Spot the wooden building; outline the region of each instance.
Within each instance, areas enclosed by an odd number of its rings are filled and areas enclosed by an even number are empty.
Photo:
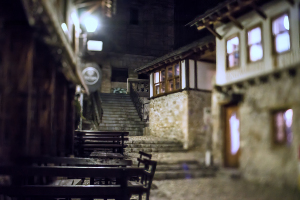
[[[300,96],[300,75],[299,71],[300,61],[299,52],[300,48],[299,15],[300,17],[299,0],[280,1],[276,0],[241,1],[231,0],[223,3],[197,18],[189,24],[199,29],[208,28],[216,37],[216,78],[212,98],[213,134],[213,153],[216,163],[224,167],[237,168],[245,179],[266,183],[296,188],[299,176],[300,140],[300,127],[298,122],[300,118],[299,100]]]
[[[76,10],[72,4],[72,1],[26,0],[16,0],[12,1],[0,1],[0,58],[0,154],[1,162],[7,161],[8,162],[12,161],[19,156],[36,156],[41,155],[64,156],[73,154],[74,108],[75,85],[80,84],[88,91],[86,86],[82,79],[79,66],[80,62],[76,55],[78,51],[78,44],[77,31],[79,31],[79,24],[76,23]],[[70,29],[65,33],[61,27],[62,22]]]
[[[155,136],[167,138],[175,138],[183,142],[185,150],[198,146],[201,150],[205,150],[206,133],[203,131],[204,123],[204,112],[209,112],[211,101],[212,80],[215,73],[215,44],[214,37],[206,37],[201,39],[163,56],[135,70],[137,73],[146,73],[150,74],[150,98],[149,121],[149,134]]]

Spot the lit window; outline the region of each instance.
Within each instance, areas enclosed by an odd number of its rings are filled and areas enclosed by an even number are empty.
[[[254,62],[262,59],[263,58],[263,54],[262,39],[261,28],[259,27],[255,27],[257,28],[254,28],[249,31],[248,32],[248,52],[249,60],[252,62]]]
[[[168,72],[168,91],[172,91],[180,89],[180,68],[179,64],[176,64],[167,68]]]
[[[90,40],[87,42],[87,50],[92,51],[102,51],[103,47],[103,43],[102,41]]]
[[[281,53],[290,50],[290,35],[289,31],[290,27],[289,22],[289,18],[287,14],[285,14],[281,16],[272,21],[272,30],[275,48],[275,50],[277,53]]]
[[[231,154],[233,155],[237,154],[238,151],[240,147],[240,130],[239,132],[240,121],[237,116],[237,113],[235,112],[233,112],[229,120],[230,125],[230,129],[231,147]]]
[[[237,67],[239,64],[240,55],[239,50],[239,39],[237,36],[229,40],[227,40],[227,64],[228,68],[230,68]]]
[[[174,91],[180,89],[181,84],[180,79],[180,66],[179,64],[175,64],[162,69],[161,70],[154,73],[154,94],[155,96],[160,94]]]
[[[280,144],[286,144],[290,145],[292,142],[292,124],[293,110],[291,109],[287,109],[289,110],[278,111],[273,114],[274,126],[274,133],[275,131],[274,139],[275,143]]]
[[[159,71],[154,74],[154,78],[155,94],[157,95],[163,93],[165,93],[165,77],[166,77],[165,73],[165,69],[164,69],[160,71]]]

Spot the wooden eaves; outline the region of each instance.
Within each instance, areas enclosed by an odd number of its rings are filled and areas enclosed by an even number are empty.
[[[80,62],[72,49],[70,44],[67,40],[66,36],[61,27],[58,19],[56,15],[55,9],[52,4],[50,0],[41,0],[37,1],[33,0],[22,0],[26,13],[29,23],[34,28],[39,31],[39,38],[45,42],[51,49],[52,54],[57,61],[60,62],[62,67],[61,70],[66,78],[68,80],[76,84],[81,84],[84,88],[87,94],[90,94],[87,85],[86,85],[81,73]]]
[[[219,39],[222,39],[222,36],[215,31],[214,26],[217,23],[226,23],[231,22],[240,29],[244,29],[243,25],[237,20],[238,17],[252,10],[253,10],[260,16],[266,20],[267,16],[260,7],[262,5],[270,1],[271,0],[228,0],[220,4],[214,8],[201,15],[197,17],[192,21],[185,26],[196,26],[198,30],[203,30],[201,29],[207,28],[213,35]],[[287,0],[290,4],[294,5],[294,0]]]
[[[201,39],[183,47],[179,48],[179,49],[172,52],[156,59],[141,67],[136,69],[135,71],[139,74],[146,73],[150,73],[154,70],[163,66],[176,62],[180,60],[183,60],[188,57],[196,55],[197,56],[201,58],[201,55],[203,55],[209,52],[211,52],[215,51],[215,41],[214,37],[210,36]]]

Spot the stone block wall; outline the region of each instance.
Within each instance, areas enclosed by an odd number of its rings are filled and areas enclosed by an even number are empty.
[[[150,135],[164,138],[175,138],[183,142],[185,148],[188,148],[188,141],[187,143],[188,137],[188,95],[187,91],[184,91],[160,97],[150,100],[149,123],[149,129]]]
[[[112,68],[127,68],[128,70],[128,78],[138,78],[138,74],[133,71],[138,67],[142,66],[151,61],[156,58],[155,57],[149,56],[135,55],[129,54],[123,54],[111,53],[105,56],[101,55],[98,56],[96,54],[93,58],[94,62],[98,63],[102,70],[102,82],[101,89],[100,89],[102,93],[109,93],[111,92],[111,88],[115,88],[117,87],[125,89],[127,89],[127,82],[111,82],[112,70]]]
[[[148,1],[132,0],[129,2],[126,0],[119,0],[117,3],[117,10],[116,15],[113,16],[103,30],[101,34],[103,35],[104,43],[107,44],[102,51],[111,52],[152,56],[161,56],[171,51],[174,47],[174,0],[154,0]],[[135,9],[138,13],[137,24],[130,23],[130,13],[131,9]]]
[[[204,108],[206,107],[210,107],[211,105],[211,93],[209,92],[204,92],[192,90],[190,90],[188,96],[188,109],[189,107],[188,115],[189,135],[188,133],[189,137],[188,139],[189,143],[189,147],[194,147],[202,152],[205,152],[206,148],[207,137],[206,134],[207,134],[206,129],[208,129],[209,128],[204,126]]]
[[[150,105],[150,112],[149,117],[150,121],[149,125],[150,135],[161,137],[170,138],[175,138],[183,142],[185,149],[190,149],[194,147],[204,153],[206,145],[206,133],[204,129],[203,111],[204,107],[210,107],[211,103],[211,93],[207,92],[203,92],[194,90],[189,91],[184,91],[156,98],[151,100]]]
[[[300,145],[300,81],[300,75],[298,72],[296,77],[292,77],[287,73],[283,73],[281,79],[271,79],[266,83],[261,83],[250,87],[245,91],[244,100],[239,104],[240,124],[240,169],[243,175],[246,179],[255,181],[283,186],[297,187],[298,171],[298,153]],[[272,118],[271,112],[279,109],[293,109],[293,122],[292,126],[293,140],[291,145],[277,145],[273,143]],[[216,92],[213,96],[214,133],[213,137],[215,161],[221,164],[223,163],[223,143],[224,133],[222,130],[222,108],[218,105],[221,99]]]

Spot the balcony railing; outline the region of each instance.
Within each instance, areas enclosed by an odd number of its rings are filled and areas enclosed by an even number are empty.
[[[127,92],[131,93],[130,94],[130,96],[135,106],[139,116],[140,117],[142,121],[148,121],[149,119],[149,107],[150,87],[149,80],[147,79],[140,79],[128,78],[127,81]]]

